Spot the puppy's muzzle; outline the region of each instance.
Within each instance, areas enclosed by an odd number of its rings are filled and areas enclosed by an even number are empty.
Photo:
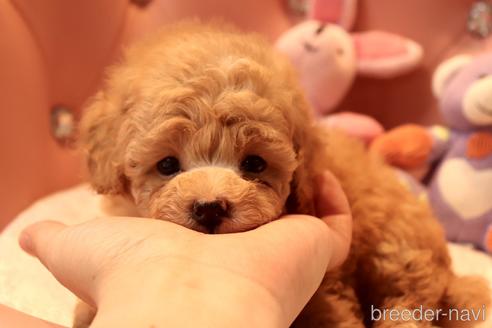
[[[228,203],[224,200],[217,200],[213,201],[195,201],[192,206],[191,212],[191,217],[199,224],[204,227],[210,232],[212,233],[218,225],[220,225],[223,220],[229,217],[229,207]]]

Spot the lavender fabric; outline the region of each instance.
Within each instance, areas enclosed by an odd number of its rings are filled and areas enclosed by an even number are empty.
[[[443,129],[440,136],[434,136],[437,140],[435,149],[431,157],[439,163],[429,181],[428,196],[436,215],[442,222],[445,228],[448,240],[458,242],[471,243],[480,248],[490,251],[486,243],[488,230],[492,222],[492,152],[487,151],[486,137],[483,142],[478,144],[470,144],[471,138],[476,138],[478,133],[482,136],[492,136],[492,121],[486,115],[492,116],[492,53],[477,57],[450,78],[441,95],[440,107],[448,128],[448,136]],[[470,118],[469,110],[479,110],[478,115],[483,119],[483,123]],[[471,146],[480,147],[481,156],[470,156],[470,150]]]

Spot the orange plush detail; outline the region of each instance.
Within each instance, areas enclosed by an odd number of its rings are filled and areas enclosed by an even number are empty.
[[[431,152],[433,142],[426,129],[416,125],[408,124],[392,130],[376,139],[371,146],[371,151],[381,155],[388,164],[408,170],[419,168],[425,165]]]
[[[467,157],[471,159],[480,159],[492,155],[492,134],[485,132],[478,132],[473,134],[470,138],[468,142],[467,149]]]
[[[486,250],[490,253],[492,253],[492,228],[489,227],[485,237],[484,244]]]

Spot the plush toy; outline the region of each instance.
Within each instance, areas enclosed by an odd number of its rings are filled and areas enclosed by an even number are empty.
[[[469,56],[457,56],[441,64],[436,71],[433,78],[433,91],[440,101],[440,109],[448,127],[433,127],[429,129],[413,125],[399,127],[376,139],[370,149],[380,154],[391,164],[407,169],[426,168],[430,164],[438,162],[437,166],[430,173],[428,187],[428,198],[437,216],[443,223],[449,240],[458,242],[471,243],[482,249],[492,252],[492,51],[475,57]]]
[[[309,19],[295,26],[280,36],[276,43],[277,48],[288,56],[298,70],[301,82],[306,92],[307,96],[317,115],[321,117],[334,110],[348,91],[357,74],[379,78],[391,78],[405,73],[413,69],[420,63],[422,56],[422,48],[416,43],[404,37],[380,31],[370,31],[358,33],[348,33],[354,22],[357,0],[313,0],[310,7]],[[344,129],[349,128],[349,132],[365,139],[382,132],[382,128],[379,123],[367,116],[346,113],[339,117],[332,117],[323,124],[330,126],[338,126]]]

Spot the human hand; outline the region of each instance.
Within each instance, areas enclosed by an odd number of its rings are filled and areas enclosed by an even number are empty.
[[[56,222],[41,222],[28,227],[19,238],[22,248],[38,258],[60,282],[87,303],[99,309],[92,327],[105,327],[110,326],[127,327],[159,325],[165,322],[167,326],[250,326],[287,327],[299,313],[318,287],[326,270],[341,264],[347,255],[351,236],[351,219],[347,201],[336,180],[331,174],[325,172],[319,180],[317,208],[323,220],[304,215],[291,215],[244,233],[213,235],[202,234],[168,222],[130,218],[109,218],[94,220],[80,225],[68,227]]]

